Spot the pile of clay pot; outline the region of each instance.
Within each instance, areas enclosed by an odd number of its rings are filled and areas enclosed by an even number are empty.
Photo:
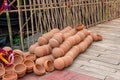
[[[102,36],[96,33],[93,33],[86,29],[84,29],[84,25],[79,25],[73,28],[69,26],[65,28],[62,30],[56,29],[58,28],[53,29],[49,32],[44,34],[38,38],[38,40],[35,44],[31,45],[28,51],[29,52],[24,52],[20,50],[17,49],[13,50],[14,56],[14,64],[11,66],[7,67],[3,67],[2,63],[1,65],[0,63],[0,78],[1,76],[3,80],[17,80],[17,79],[22,77],[25,76],[26,73],[30,73],[34,72],[34,74],[38,75],[42,75],[48,73],[46,72],[51,72],[55,70],[55,69],[59,70],[63,70],[66,67],[70,66],[73,62],[76,57],[80,54],[84,52],[93,42],[94,41],[100,41],[102,40]],[[6,50],[10,49],[12,48],[7,47],[3,48]]]

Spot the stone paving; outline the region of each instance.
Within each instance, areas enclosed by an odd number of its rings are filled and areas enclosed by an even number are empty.
[[[67,68],[62,71],[55,71],[46,75],[42,76],[35,76],[34,74],[30,74],[19,80],[120,80],[120,19],[115,19],[115,20],[101,24],[98,25],[94,27],[89,28],[92,32],[96,32],[101,34],[103,37],[104,38],[103,41],[98,42],[94,42],[85,52],[81,54],[76,58],[74,62],[71,66]]]

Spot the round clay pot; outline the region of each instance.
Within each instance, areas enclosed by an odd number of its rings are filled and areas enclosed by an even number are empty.
[[[59,32],[64,33],[65,33],[72,29],[72,27],[68,26]]]
[[[19,64],[23,62],[23,57],[20,55],[15,55],[14,58],[14,64]]]
[[[30,46],[29,51],[31,54],[34,54],[34,51],[36,47],[37,47],[39,46],[34,44]]]
[[[6,46],[1,49],[4,49],[6,51],[11,51],[13,49],[11,48],[12,47]]]
[[[70,66],[73,62],[73,58],[70,56],[66,56],[62,57],[62,58],[64,62],[65,66],[66,67]]]
[[[15,67],[14,63],[13,65],[5,67],[5,73],[9,73],[14,72],[14,65]]]
[[[17,72],[18,78],[19,78],[23,77],[26,73],[26,69],[27,69],[25,65],[26,64],[17,64],[14,66],[14,70],[16,74]]]
[[[19,55],[23,56],[23,54],[24,52],[18,49],[14,49],[13,52],[14,55]]]
[[[33,70],[34,62],[31,60],[25,60],[23,63],[25,64],[27,69],[27,73],[31,73]]]
[[[64,53],[63,49],[59,48],[54,48],[52,51],[52,55],[56,58],[60,57],[64,55]]]
[[[54,60],[54,67],[59,70],[62,70],[65,66],[64,60],[62,58],[58,58]]]
[[[23,57],[25,58],[23,59],[35,61],[36,59],[36,55],[34,54],[29,54]]]
[[[44,64],[45,70],[48,72],[52,72],[54,69],[54,65],[53,61],[47,60],[46,60]]]
[[[77,34],[81,37],[82,40],[84,40],[86,36],[83,32],[79,31]]]
[[[37,75],[41,75],[45,74],[46,71],[45,70],[44,66],[39,64],[35,64],[33,68],[34,73]]]
[[[78,31],[83,30],[84,26],[83,24],[80,24],[78,25],[74,28]]]
[[[38,43],[40,46],[44,45],[48,43],[48,40],[47,39],[43,37],[39,37],[38,39]]]
[[[52,38],[52,39],[49,40],[49,43],[52,48],[57,47],[61,44],[57,41],[57,40]]]
[[[36,47],[34,51],[34,52],[37,57],[41,57],[47,54],[47,49],[43,46],[38,46],[40,47]]]
[[[58,41],[60,45],[63,41],[63,34],[62,33],[58,33],[54,35],[53,38],[54,39]]]
[[[13,73],[9,73],[5,74],[2,76],[2,80],[18,80],[18,77],[16,73],[14,71]]]
[[[5,68],[0,68],[0,78],[2,78],[2,77],[5,73]]]
[[[96,41],[101,41],[103,39],[101,35],[96,33],[92,33],[93,40]]]

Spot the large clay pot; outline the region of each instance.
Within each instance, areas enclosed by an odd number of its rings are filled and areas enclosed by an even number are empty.
[[[35,64],[33,68],[34,73],[37,75],[41,75],[45,74],[46,71],[45,70],[44,66],[39,64]]]
[[[14,58],[14,64],[19,64],[23,62],[23,57],[20,55],[15,55]]]
[[[47,60],[46,60],[44,64],[45,70],[48,72],[52,72],[54,69],[54,65],[53,61]]]
[[[83,30],[84,26],[83,24],[80,24],[76,26],[75,29],[79,31],[82,30]]]
[[[26,73],[26,69],[27,69],[25,65],[26,64],[17,64],[14,66],[14,70],[16,74],[17,72],[18,78],[19,78],[23,77]]]
[[[63,56],[65,53],[63,49],[59,48],[54,48],[52,51],[52,55],[56,58]]]
[[[43,37],[39,37],[38,39],[38,43],[40,46],[44,45],[48,43],[48,40],[47,39]]]
[[[5,68],[0,68],[0,78],[2,78],[2,77],[5,73]]]
[[[34,62],[31,60],[25,60],[23,63],[25,64],[27,69],[27,73],[31,73],[33,70]]]
[[[7,73],[2,76],[2,80],[18,80],[18,77],[16,73],[14,72],[10,73]]]
[[[71,30],[73,28],[69,26],[67,26],[67,27],[60,31],[60,33],[65,33]]]
[[[6,51],[12,51],[12,48],[8,46],[6,46],[1,49],[4,49]]]
[[[65,66],[66,67],[70,66],[73,62],[73,58],[70,56],[66,56],[62,57],[62,58],[64,62]]]
[[[49,43],[52,48],[57,47],[59,47],[60,43],[55,39],[53,38],[49,40]]]
[[[29,52],[32,54],[34,54],[34,52],[35,48],[39,46],[37,42],[36,44],[31,45],[29,48]]]
[[[54,63],[54,67],[59,70],[62,70],[65,66],[64,60],[62,58],[58,58],[56,59],[55,59]]]
[[[25,58],[23,59],[35,61],[36,59],[36,55],[34,54],[29,54],[23,57]]]

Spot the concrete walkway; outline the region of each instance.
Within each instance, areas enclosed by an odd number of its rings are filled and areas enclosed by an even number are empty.
[[[99,42],[95,42],[89,47],[87,51],[81,54],[76,58],[74,62],[71,66],[67,68],[62,71],[55,71],[49,74],[42,76],[36,76],[33,74],[29,74],[23,78],[19,79],[22,80],[120,80],[120,19],[115,19],[115,20],[101,24],[98,25],[89,29],[90,30],[94,32],[100,33],[103,36],[104,40]]]

